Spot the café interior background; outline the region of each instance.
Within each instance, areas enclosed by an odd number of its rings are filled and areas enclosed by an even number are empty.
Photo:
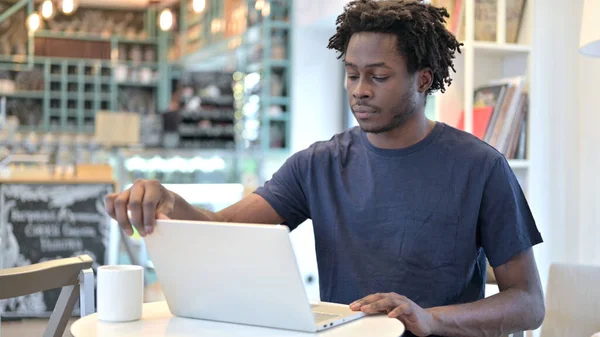
[[[41,182],[68,183],[69,188],[82,187],[82,197],[65,206],[75,219],[94,212],[101,218],[101,195],[112,189],[123,190],[137,178],[158,179],[197,206],[217,210],[237,201],[267,180],[290,155],[355,124],[346,101],[343,64],[326,45],[335,28],[335,20],[347,0],[182,0],[160,1],[132,0],[66,0],[60,1],[0,0],[0,150],[4,159],[0,172],[5,195],[22,207],[22,221],[43,213],[47,200],[27,205],[21,194],[35,190]],[[460,0],[438,0],[432,2],[447,6],[451,16],[447,26],[466,44],[457,58],[455,80],[447,92],[429,97],[428,117],[473,132],[505,153],[526,194],[545,242],[534,249],[544,286],[552,262],[600,264],[600,160],[598,153],[600,116],[597,100],[597,81],[600,77],[600,59],[582,55],[579,49],[584,0],[474,0],[473,18]],[[141,263],[148,267],[148,287],[154,283],[151,263],[138,236],[121,243],[116,225],[89,225],[99,237],[91,238],[88,231],[72,229],[68,238],[52,237],[52,231],[39,227],[10,232],[4,218],[0,267],[7,268],[82,251],[91,252],[103,263]],[[498,82],[519,92],[510,112],[510,122],[500,126],[502,137],[487,134],[480,115],[494,110],[481,95]],[[309,220],[291,235],[310,298],[318,298],[318,279],[311,225]],[[15,183],[24,183],[25,192],[8,188]],[[508,5],[498,12],[498,2]]]

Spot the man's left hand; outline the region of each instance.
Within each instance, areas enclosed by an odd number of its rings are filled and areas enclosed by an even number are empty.
[[[355,311],[361,311],[368,314],[385,313],[391,318],[397,318],[405,325],[406,329],[410,331],[417,336],[428,336],[434,333],[436,321],[433,315],[429,312],[405,297],[395,293],[379,293],[365,297],[350,304],[350,308]]]

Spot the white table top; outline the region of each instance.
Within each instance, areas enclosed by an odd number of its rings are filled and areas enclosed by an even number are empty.
[[[404,326],[399,320],[389,318],[383,315],[368,316],[316,334],[243,325],[174,317],[169,310],[166,302],[144,303],[142,319],[138,321],[123,323],[110,323],[99,321],[96,314],[89,315],[74,322],[70,330],[73,337],[133,337],[137,336],[154,337],[175,336],[179,337],[192,336],[215,337],[305,337],[309,336],[328,337],[362,337],[367,336],[390,337],[400,337],[404,332]]]

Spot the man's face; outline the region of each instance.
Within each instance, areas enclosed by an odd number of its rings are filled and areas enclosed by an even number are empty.
[[[406,58],[398,53],[396,36],[391,34],[360,32],[352,35],[347,48],[345,62],[347,87],[350,106],[359,125],[365,132],[374,133],[382,133],[393,130],[409,118],[415,111],[417,106],[422,99],[418,90],[418,73],[408,74]]]

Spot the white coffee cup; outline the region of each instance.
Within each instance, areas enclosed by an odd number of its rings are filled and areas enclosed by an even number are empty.
[[[125,322],[138,320],[141,318],[143,301],[144,285],[144,275],[142,266],[128,265],[116,265],[114,266],[102,266],[98,268],[97,277],[97,314],[99,320],[111,322]]]

